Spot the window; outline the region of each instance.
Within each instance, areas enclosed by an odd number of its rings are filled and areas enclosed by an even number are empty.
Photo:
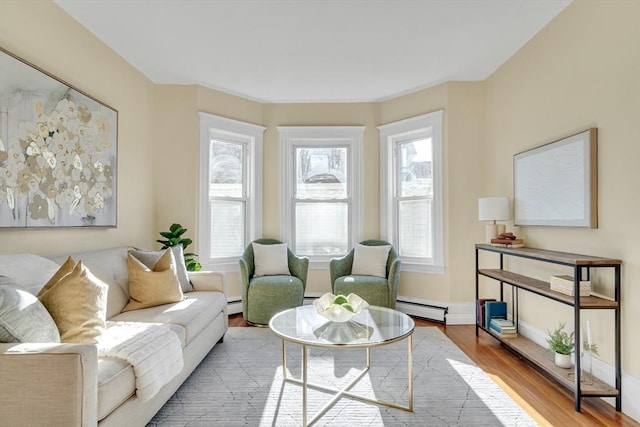
[[[282,237],[296,254],[309,256],[312,268],[326,268],[330,259],[347,253],[361,237],[361,220],[360,157],[362,138],[364,127],[278,127],[283,155],[282,184],[282,203],[283,209],[281,228]]]
[[[200,136],[201,140],[200,153],[200,195],[199,260],[204,265],[214,265],[218,270],[233,269],[237,268],[237,260],[249,243],[261,234],[262,217],[261,189],[262,141],[264,127],[232,120],[200,112]]]
[[[379,127],[381,146],[381,236],[394,244],[400,254],[404,271],[430,272],[439,273],[444,272],[443,253],[442,193],[442,125],[443,111],[432,113],[385,125]]]

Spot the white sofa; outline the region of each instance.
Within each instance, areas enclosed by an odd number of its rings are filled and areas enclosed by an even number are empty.
[[[186,293],[184,301],[121,313],[129,298],[127,282],[127,253],[130,248],[124,247],[64,255],[50,259],[31,254],[0,255],[0,276],[7,276],[35,295],[69,255],[82,262],[97,277],[108,285],[107,320],[162,323],[169,326],[178,336],[183,348],[184,368],[150,400],[142,401],[135,395],[135,376],[132,366],[120,358],[98,357],[96,345],[57,343],[44,343],[0,344],[0,426],[144,426],[174,393],[212,348],[222,340],[228,327],[227,304],[224,292],[222,276],[216,273],[204,272],[188,273],[195,291]]]

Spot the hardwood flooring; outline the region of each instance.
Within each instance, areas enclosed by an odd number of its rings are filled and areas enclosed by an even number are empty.
[[[542,426],[629,426],[640,427],[640,424],[619,412],[606,403],[596,398],[583,399],[581,412],[575,412],[574,407],[573,394],[550,379],[530,364],[501,346],[499,342],[483,332],[476,338],[474,325],[447,326],[414,317],[417,326],[436,326],[464,352],[537,421]],[[229,325],[233,327],[251,327],[243,320],[241,313],[229,316]]]

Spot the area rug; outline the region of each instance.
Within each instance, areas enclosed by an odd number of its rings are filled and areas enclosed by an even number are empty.
[[[223,342],[214,348],[175,394],[154,417],[148,426],[302,426],[302,390],[300,385],[282,382],[282,365],[281,342],[268,328],[229,328]],[[414,411],[410,412],[362,402],[343,397],[313,425],[322,426],[536,426],[536,422],[436,327],[416,327],[413,338]],[[371,352],[371,369],[352,390],[358,393],[406,406],[408,393],[407,344],[403,341],[374,348]],[[309,352],[309,381],[339,388],[357,375],[365,365],[365,351],[361,349],[344,350],[311,348]],[[300,379],[300,345],[287,344],[287,366],[290,374]],[[330,400],[330,394],[309,389],[308,409],[310,418]]]

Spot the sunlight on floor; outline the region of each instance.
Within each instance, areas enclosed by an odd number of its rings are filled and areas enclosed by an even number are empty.
[[[283,382],[282,365],[279,365],[274,372],[273,378],[261,417],[260,425],[274,425],[278,423],[283,423],[291,422],[291,419],[285,420],[278,418],[281,405],[292,405],[289,409],[296,408],[295,413],[300,418],[296,421],[301,421],[302,415],[302,386]],[[358,368],[349,368],[345,371],[339,370],[332,376],[321,378],[313,378],[312,374],[314,363],[314,357],[309,357],[309,382],[323,386],[340,389],[363,371]],[[313,389],[310,385],[308,389],[308,419],[313,418],[318,412],[323,410],[325,406],[334,396],[334,394]],[[350,389],[362,395],[374,398],[376,394],[369,373]],[[301,379],[300,366],[292,363],[293,372],[287,369],[287,378]],[[380,410],[374,403],[369,406],[376,410],[375,417],[382,421]],[[283,400],[287,394],[292,398],[288,400]],[[292,393],[285,393],[285,389],[294,391]],[[352,400],[346,396],[340,399]],[[317,362],[322,363],[322,358],[318,358]],[[327,411],[332,411],[333,405]]]
[[[514,402],[527,412],[536,422],[542,426],[552,426],[548,421],[523,399],[499,377],[493,374],[485,373],[478,366],[462,363],[448,358],[448,360],[452,367],[459,373],[461,377],[477,395],[483,402],[496,416],[503,423],[507,424],[510,420],[500,419],[501,415],[495,406],[497,402],[486,394],[488,390],[479,390],[475,387],[474,379],[477,374],[485,374],[510,397],[512,398]]]

